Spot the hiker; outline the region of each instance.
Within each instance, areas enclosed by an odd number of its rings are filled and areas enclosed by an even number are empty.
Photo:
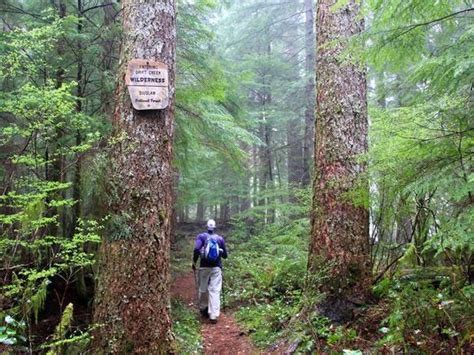
[[[199,306],[200,312],[203,317],[209,317],[211,323],[216,323],[220,313],[220,294],[222,287],[222,265],[221,258],[227,258],[227,253],[224,238],[215,233],[216,224],[214,220],[210,219],[207,223],[207,232],[199,234],[196,238],[193,256],[192,270],[196,271],[196,262],[200,257],[200,264],[198,272]]]

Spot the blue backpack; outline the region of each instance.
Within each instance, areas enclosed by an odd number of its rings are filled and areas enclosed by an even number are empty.
[[[219,251],[219,245],[216,238],[210,235],[208,235],[204,245],[204,250],[203,257],[204,259],[210,262],[215,262],[218,260],[220,252]]]

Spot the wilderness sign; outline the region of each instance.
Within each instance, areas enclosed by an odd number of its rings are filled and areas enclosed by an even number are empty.
[[[131,99],[133,107],[137,110],[148,110],[163,109],[167,107],[169,103],[168,72],[168,68],[166,64],[160,62],[141,59],[134,59],[129,62],[125,79]]]

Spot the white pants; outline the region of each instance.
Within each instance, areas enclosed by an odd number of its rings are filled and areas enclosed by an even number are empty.
[[[198,276],[199,282],[199,308],[203,310],[208,307],[208,311],[210,319],[217,319],[220,314],[220,294],[222,287],[222,273],[220,267],[205,267],[203,268],[199,268]]]

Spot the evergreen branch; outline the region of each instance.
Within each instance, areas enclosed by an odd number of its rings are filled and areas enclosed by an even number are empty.
[[[102,8],[110,6],[111,6],[115,5],[111,2],[110,3],[100,4],[101,5],[92,6],[86,9],[81,11],[81,14],[83,14],[87,12],[95,9]]]
[[[402,32],[395,35],[388,40],[388,41],[392,41],[406,34],[419,27],[427,26],[440,22],[467,12],[474,11],[474,8],[467,8],[444,16],[439,18],[434,19],[429,21],[418,23],[403,27],[396,28],[391,31],[403,30]]]

